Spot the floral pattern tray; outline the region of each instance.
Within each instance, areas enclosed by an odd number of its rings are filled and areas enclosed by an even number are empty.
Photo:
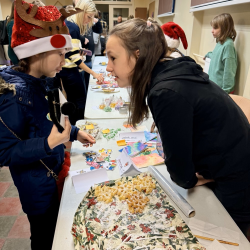
[[[149,202],[144,209],[143,213],[132,214],[128,211],[128,207],[125,200],[120,201],[116,195],[112,202],[107,204],[102,201],[97,201],[95,194],[95,187],[91,187],[80,204],[75,214],[71,232],[73,236],[75,248],[77,250],[85,249],[94,250],[100,249],[101,250],[138,250],[164,249],[171,250],[205,250],[194,236],[190,229],[180,216],[173,206],[169,202],[169,198],[156,181],[156,187],[151,194],[144,194],[149,198]],[[103,185],[114,186],[116,181],[123,181],[130,182],[134,177],[124,177],[118,180],[97,184],[103,186]],[[143,176],[151,174],[148,173],[142,173]]]

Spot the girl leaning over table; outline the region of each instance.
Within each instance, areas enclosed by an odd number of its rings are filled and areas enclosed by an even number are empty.
[[[246,236],[250,225],[250,126],[246,117],[242,111],[229,96],[217,85],[208,79],[208,75],[203,72],[202,68],[189,57],[172,58],[167,56],[168,47],[163,33],[159,25],[138,19],[132,19],[118,25],[111,31],[107,44],[108,64],[107,69],[117,80],[119,87],[126,87],[131,86],[131,105],[129,123],[135,126],[149,115],[148,105],[151,111],[162,140],[165,157],[165,163],[173,181],[183,188],[188,189],[208,183],[212,185],[213,191]]]
[[[49,109],[46,97],[45,80],[40,79],[41,76],[55,77],[56,72],[60,71],[65,63],[65,52],[72,49],[71,38],[63,21],[68,16],[75,13],[75,11],[69,12],[64,11],[62,16],[55,6],[38,7],[34,5],[26,3],[21,0],[16,0],[15,16],[11,44],[20,61],[18,66],[10,67],[0,70],[0,165],[9,167],[14,183],[18,190],[23,210],[26,214],[30,223],[31,237],[31,250],[51,250],[59,205],[56,182],[54,177],[58,174],[64,161],[64,143],[75,140],[92,145],[95,141],[93,137],[72,126],[67,118],[65,122],[65,130],[60,134],[56,127],[47,117]],[[33,13],[36,18],[29,17],[27,13]]]
[[[83,62],[81,54],[81,39],[80,34],[84,34],[88,29],[92,27],[94,15],[97,11],[95,5],[95,3],[91,0],[78,0],[75,7],[81,9],[83,11],[67,19],[65,22],[69,30],[69,32],[72,38],[73,49],[71,51],[67,52],[65,56],[66,58],[65,62],[66,62],[58,76],[62,81],[65,90],[67,95],[67,100],[74,103],[77,109],[75,113],[69,117],[71,124],[75,124],[77,120],[84,119],[84,115],[86,99],[87,95],[87,89],[84,83],[80,73],[79,68],[90,74],[100,82],[103,82],[103,77],[92,70]]]

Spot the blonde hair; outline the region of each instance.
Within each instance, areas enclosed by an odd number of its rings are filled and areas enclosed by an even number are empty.
[[[220,42],[222,45],[229,36],[234,42],[237,34],[234,27],[234,22],[232,16],[228,13],[223,13],[213,18],[213,19],[210,23],[213,28],[216,29],[220,28],[221,30],[220,34],[218,38],[216,38],[216,42]]]
[[[95,4],[92,0],[79,0],[76,5],[75,7],[83,10],[84,11],[73,16],[68,19],[73,21],[79,26],[80,32],[83,36],[86,32],[86,31],[90,29],[93,25],[93,20],[86,25],[87,24],[83,24],[83,21],[85,13],[91,14],[95,14],[97,11]]]

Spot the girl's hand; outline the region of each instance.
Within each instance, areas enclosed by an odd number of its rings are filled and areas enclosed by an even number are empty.
[[[88,134],[85,132],[79,130],[77,136],[77,140],[82,143],[83,143],[84,148],[85,147],[89,147],[90,146],[92,147],[95,142],[96,144],[95,138],[89,134]]]
[[[97,79],[97,84],[100,84],[98,85],[102,84],[102,83],[104,80],[103,76],[101,75],[103,74],[99,74],[95,73],[94,72],[93,77]]]
[[[71,123],[70,125],[69,118],[67,117],[65,117],[65,128],[63,132],[61,133],[60,133],[55,125],[53,125],[51,132],[47,140],[48,140],[48,144],[51,149],[52,149],[61,144],[69,141],[70,137],[71,127]]]
[[[206,179],[201,175],[198,174],[200,173],[196,173],[196,175],[198,179],[198,181],[195,186],[198,186],[203,185],[210,182],[214,182],[214,180],[212,179]]]
[[[96,18],[93,19],[94,23],[97,23],[99,20]]]
[[[85,44],[89,43],[89,41],[86,37],[85,40],[84,44],[87,45]]]

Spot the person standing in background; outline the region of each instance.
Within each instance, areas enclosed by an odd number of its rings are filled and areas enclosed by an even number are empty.
[[[122,23],[122,16],[120,15],[117,17],[117,21],[114,21],[115,26],[116,25],[120,23]]]
[[[12,30],[14,23],[14,1],[12,4],[11,13],[7,21],[7,26],[6,24],[7,29],[9,45],[8,46],[8,55],[10,59],[12,64],[17,65],[19,61],[16,55],[11,46]]]
[[[117,19],[117,24],[122,23],[122,16],[120,14]]]
[[[234,22],[232,16],[228,13],[224,13],[215,17],[211,22],[212,29],[212,33],[217,43],[215,48],[213,52],[209,52],[204,56],[204,61],[206,57],[211,59],[208,73],[209,79],[213,81],[218,85],[225,91],[232,94],[234,92],[235,82],[235,78],[237,67],[237,54],[235,50],[234,43],[236,36],[236,32],[234,26]]]
[[[58,87],[62,83],[67,95],[67,100],[75,104],[76,110],[74,114],[69,117],[71,124],[75,125],[77,120],[84,119],[84,115],[86,99],[87,94],[85,86],[80,73],[79,68],[90,74],[100,82],[103,82],[103,77],[95,72],[85,65],[80,54],[81,46],[81,39],[80,34],[85,34],[86,31],[92,27],[94,15],[97,12],[94,2],[90,0],[78,0],[76,4],[76,8],[80,8],[84,11],[75,15],[74,15],[66,20],[65,21],[70,33],[72,40],[73,49],[65,54],[65,65],[60,73],[57,74],[57,81],[63,81],[56,84]]]
[[[100,37],[101,47],[101,54],[103,57],[104,53],[104,52],[106,48],[106,42],[108,30],[107,22],[102,19],[102,14],[100,10],[98,10],[98,17],[101,23],[102,27],[102,33]]]
[[[86,59],[84,62],[91,70],[92,68],[92,57],[94,57],[95,43],[94,45],[93,32],[94,32],[98,34],[102,33],[102,26],[100,21],[96,18],[94,18],[94,25],[87,31],[86,32],[84,36],[80,36],[81,40],[81,43],[82,47],[87,49],[91,51],[92,52],[92,56],[90,56],[86,55]],[[86,91],[88,92],[88,88],[89,84],[90,75],[88,72],[82,71],[81,70],[81,75],[86,87]]]

